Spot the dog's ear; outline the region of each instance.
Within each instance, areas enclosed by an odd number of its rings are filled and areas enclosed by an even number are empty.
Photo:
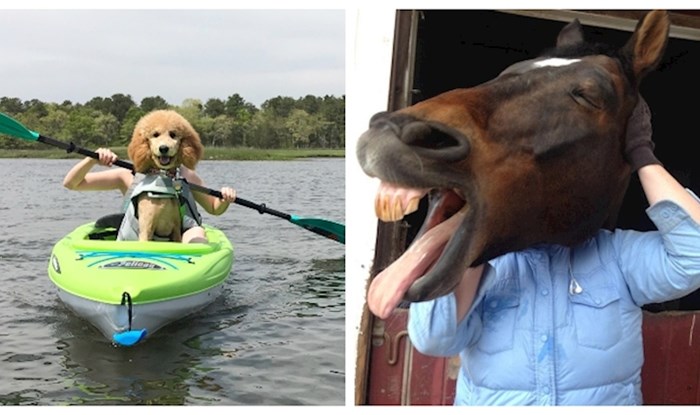
[[[143,134],[142,122],[140,120],[135,127],[133,134],[128,146],[127,150],[129,158],[133,161],[135,172],[143,173],[149,171],[152,167],[153,162],[151,157],[147,138]]]
[[[203,156],[203,152],[204,150],[199,135],[187,121],[185,130],[185,134],[180,144],[180,149],[182,157],[182,163],[188,168],[194,170],[198,162]]]

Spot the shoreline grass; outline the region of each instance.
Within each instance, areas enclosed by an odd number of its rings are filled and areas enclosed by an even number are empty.
[[[204,152],[204,156],[203,160],[291,160],[303,158],[345,158],[345,149],[263,149],[253,148],[207,147]],[[63,150],[52,148],[45,149],[0,149],[0,159],[5,158],[28,158],[51,159],[76,159],[82,157],[78,154],[72,153],[67,153]],[[126,147],[113,147],[112,150],[121,158],[127,159],[127,154]]]

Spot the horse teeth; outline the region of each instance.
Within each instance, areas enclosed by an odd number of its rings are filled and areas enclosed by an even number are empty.
[[[378,195],[375,201],[375,211],[377,218],[385,222],[392,222],[401,219],[402,215],[397,220],[396,215],[396,203],[395,199],[388,195]]]
[[[405,215],[415,212],[418,208],[419,202],[420,202],[420,198],[416,197],[411,199],[410,199],[406,208],[403,212],[404,216]]]
[[[392,218],[394,221],[398,221],[404,217],[403,207],[400,198],[395,198],[394,200],[392,212]]]
[[[402,198],[396,195],[378,195],[375,199],[375,213],[378,218],[379,219],[385,222],[394,222],[402,219],[407,215],[416,211],[420,202],[420,198],[411,198],[404,207],[404,205]]]

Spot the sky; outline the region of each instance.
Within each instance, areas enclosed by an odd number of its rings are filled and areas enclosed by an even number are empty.
[[[279,96],[300,97],[309,95],[345,95],[345,19],[343,10],[278,10],[133,10],[0,10],[0,97],[16,97],[22,100],[38,99],[44,102],[64,102],[83,103],[96,96],[107,97],[117,93],[128,94],[137,104],[145,97],[160,95],[171,105],[180,105],[186,99],[198,99],[204,102],[210,98],[225,99],[235,93],[259,107],[265,100]]]

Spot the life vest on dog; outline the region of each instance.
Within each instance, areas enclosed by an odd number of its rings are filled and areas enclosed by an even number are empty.
[[[123,241],[132,240],[138,240],[139,229],[137,204],[138,198],[142,193],[147,193],[149,198],[177,198],[179,201],[182,232],[195,226],[201,226],[202,222],[201,215],[198,211],[193,195],[185,179],[181,178],[178,170],[172,175],[165,171],[160,171],[146,175],[137,173],[132,184],[126,194],[123,209],[125,214],[118,231],[117,240]]]

